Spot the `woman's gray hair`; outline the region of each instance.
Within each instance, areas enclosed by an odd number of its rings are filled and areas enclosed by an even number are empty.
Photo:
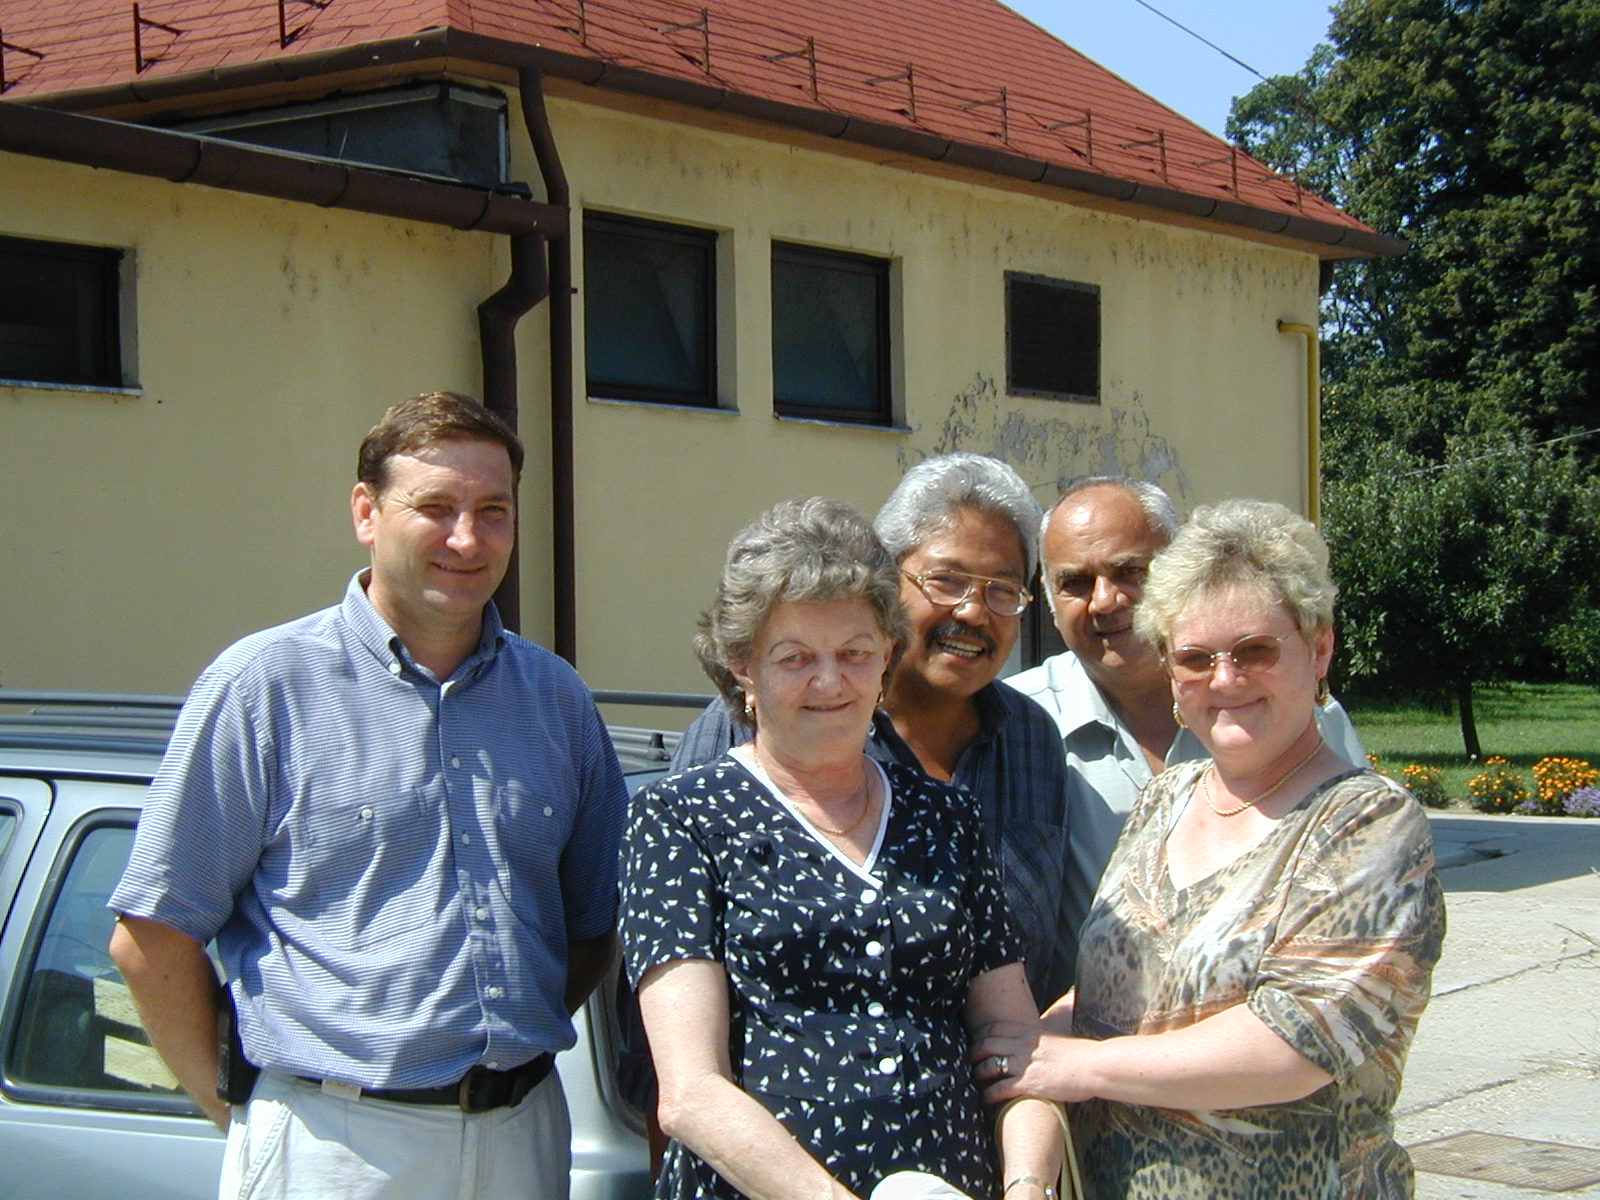
[[[1038,533],[1043,512],[1028,486],[1012,468],[997,459],[973,453],[960,452],[929,458],[906,472],[877,515],[874,525],[878,536],[898,564],[930,537],[948,524],[958,511],[966,509],[996,513],[1006,518],[1016,529],[1026,557],[1025,581],[1033,579],[1038,563]]]
[[[702,665],[735,716],[744,707],[743,693],[731,669],[749,662],[762,629],[776,604],[865,599],[873,610],[880,631],[896,646],[891,665],[905,636],[906,619],[900,598],[898,567],[863,516],[847,505],[820,497],[783,501],[768,508],[730,541],[715,601],[701,616],[694,644]]]
[[[1256,589],[1276,603],[1285,604],[1302,634],[1310,635],[1332,628],[1336,588],[1329,574],[1329,553],[1324,539],[1309,521],[1278,503],[1240,499],[1198,508],[1171,543],[1154,556],[1134,618],[1135,633],[1165,651],[1177,620],[1219,590],[1238,585]]]

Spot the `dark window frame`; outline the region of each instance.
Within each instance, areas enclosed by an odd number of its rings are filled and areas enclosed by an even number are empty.
[[[21,257],[59,261],[84,277],[72,281],[79,289],[79,319],[72,329],[74,360],[85,368],[62,371],[23,370],[0,353],[0,380],[18,383],[97,388],[120,388],[124,387],[122,275],[125,252],[121,249],[0,235],[0,274],[38,268],[38,263],[21,264]]]
[[[717,319],[718,315],[718,285],[717,256],[719,235],[713,230],[606,212],[584,212],[584,256],[585,386],[588,397],[712,409],[720,407]],[[697,346],[704,366],[698,387],[691,390],[648,386],[606,379],[590,370],[595,319],[589,304],[592,291],[589,280],[591,238],[596,231],[604,235],[633,237],[690,248],[699,252],[703,279],[697,303],[701,321],[701,334]]]
[[[1007,394],[1094,404],[1101,403],[1103,314],[1100,285],[1023,272],[1007,271],[1005,277],[1006,350]],[[1043,316],[1019,310],[1023,288],[1031,289],[1034,296],[1040,288],[1063,293],[1062,301],[1072,308],[1070,297],[1090,297],[1093,332],[1067,329],[1067,335],[1091,340],[1093,385],[1090,390],[1083,387],[1086,371],[1076,363],[1064,363],[1059,353],[1051,363],[1040,360],[1019,361],[1039,339],[1028,324],[1042,320]],[[1084,358],[1081,350],[1064,357]],[[1071,313],[1066,319],[1082,318],[1082,313]],[[1054,372],[1061,372],[1054,380],[1045,377]]]
[[[891,274],[891,260],[860,253],[826,249],[784,242],[773,241],[771,267],[775,274],[780,262],[789,265],[847,272],[866,276],[874,282],[874,341],[878,368],[871,408],[836,406],[785,398],[777,373],[776,355],[774,355],[773,390],[774,411],[781,417],[819,420],[877,427],[893,425]],[[778,305],[774,299],[772,313],[774,348],[777,342]]]

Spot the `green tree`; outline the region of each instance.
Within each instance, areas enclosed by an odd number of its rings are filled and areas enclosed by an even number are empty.
[[[1467,751],[1479,753],[1472,709],[1472,684],[1515,676],[1600,678],[1600,587],[1592,582],[1592,548],[1600,543],[1600,506],[1593,477],[1600,455],[1600,0],[1337,0],[1328,38],[1299,73],[1266,81],[1236,103],[1228,130],[1252,155],[1293,174],[1374,227],[1409,239],[1407,255],[1339,265],[1324,303],[1324,512],[1343,593],[1341,627],[1352,684],[1414,694],[1440,690],[1457,700]]]
[[[1329,485],[1326,495],[1326,531],[1340,585],[1340,658],[1352,683],[1400,693],[1441,692],[1456,701],[1466,754],[1481,757],[1472,701],[1474,684],[1517,678],[1548,678],[1560,673],[1562,657],[1582,656],[1594,649],[1593,548],[1600,539],[1600,487],[1576,456],[1504,437],[1453,441],[1443,461],[1430,463],[1390,443],[1374,446],[1360,469]]]
[[[1579,433],[1600,423],[1600,0],[1339,0],[1326,47],[1319,47],[1302,73],[1266,81],[1236,103],[1229,131],[1264,162],[1295,172],[1372,226],[1410,239],[1408,255],[1340,268],[1328,305],[1330,378],[1355,384],[1344,411],[1358,422],[1375,416],[1374,396],[1415,395],[1417,411],[1400,422],[1405,448],[1439,458],[1448,437],[1524,428],[1541,438]],[[1580,453],[1600,459],[1599,436],[1580,445]]]

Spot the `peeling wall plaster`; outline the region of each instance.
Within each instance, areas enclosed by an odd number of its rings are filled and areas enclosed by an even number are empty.
[[[1137,391],[1126,405],[1080,405],[1069,402],[1042,402],[1062,406],[1063,416],[1042,418],[1025,415],[997,387],[994,381],[978,372],[970,385],[954,396],[942,421],[935,427],[917,424],[898,454],[901,471],[928,457],[960,450],[991,455],[1013,466],[1046,502],[1071,479],[1087,475],[1123,474],[1161,484],[1180,506],[1190,487],[1177,447],[1156,432]]]

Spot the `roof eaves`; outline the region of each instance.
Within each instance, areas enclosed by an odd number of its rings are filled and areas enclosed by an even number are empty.
[[[558,236],[566,231],[568,212],[564,208],[488,189],[423,178],[321,158],[250,146],[190,133],[159,129],[8,101],[0,104],[0,150],[162,179],[442,225],[463,231]]]
[[[103,112],[254,86],[268,86],[347,72],[367,74],[445,59],[504,68],[530,67],[574,83],[709,111],[727,113],[807,133],[1002,177],[1178,215],[1194,220],[1337,249],[1345,256],[1387,257],[1405,253],[1405,240],[1360,228],[1278,212],[1219,197],[1214,198],[1039,159],[995,147],[959,141],[906,126],[860,118],[823,108],[783,102],[671,75],[492,36],[439,27],[420,33],[321,51],[70,92],[29,96],[29,103],[68,111]]]

